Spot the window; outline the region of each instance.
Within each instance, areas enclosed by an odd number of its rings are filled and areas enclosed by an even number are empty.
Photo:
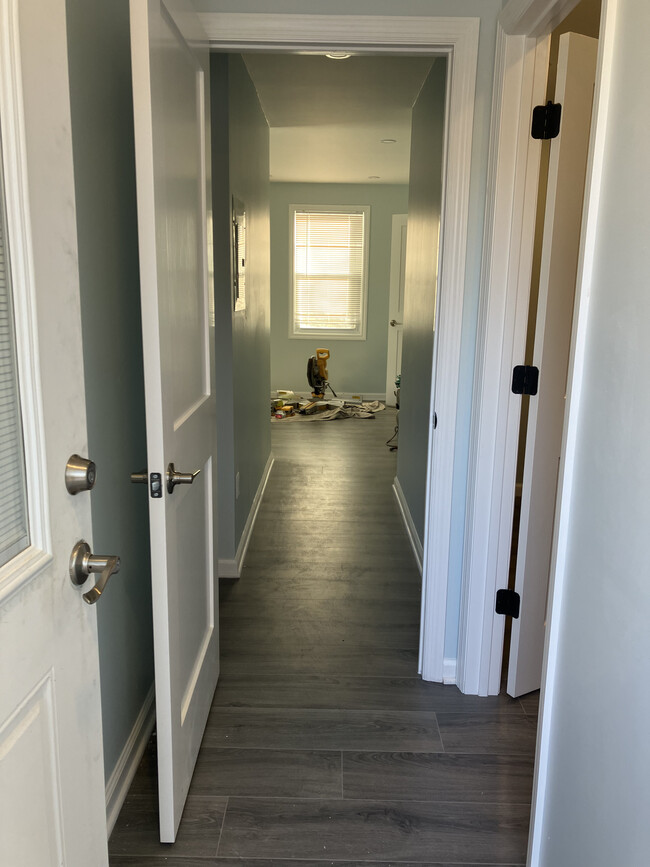
[[[291,210],[292,237],[291,241],[292,269],[290,337],[330,336],[339,339],[365,339],[366,323],[369,206],[304,206],[292,205]]]
[[[11,276],[7,240],[4,189],[2,183],[2,156],[0,152],[0,477],[2,481],[2,492],[0,498],[0,566],[4,565],[15,556],[29,546],[29,536],[24,452],[16,351]]]

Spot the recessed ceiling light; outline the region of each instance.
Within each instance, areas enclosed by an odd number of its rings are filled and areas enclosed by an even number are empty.
[[[374,175],[370,176],[368,176],[368,179],[380,179],[380,176]]]
[[[393,138],[385,138],[381,140],[381,143],[388,144],[397,143],[397,140]]]
[[[330,59],[334,59],[338,60],[350,58],[352,54],[341,51],[336,51],[334,52],[328,52],[325,56]]]

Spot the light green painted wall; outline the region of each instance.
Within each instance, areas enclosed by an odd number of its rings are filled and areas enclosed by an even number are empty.
[[[438,239],[441,207],[443,126],[446,78],[446,62],[436,60],[421,90],[413,110],[411,140],[410,185],[406,255],[404,320],[397,476],[421,543],[424,539],[424,529],[429,430],[429,419],[434,337],[434,321],[438,264]]]
[[[269,393],[270,345],[269,163],[269,131],[255,89],[240,55],[223,56],[214,54],[211,59],[213,147],[213,205],[215,216],[215,284],[217,323],[217,375],[219,394],[218,444],[220,559],[233,559],[270,453]],[[230,202],[233,195],[245,204],[247,223],[246,311],[233,313],[231,307],[230,224]],[[235,474],[240,474],[240,496],[235,499]]]
[[[135,186],[128,0],[67,0],[67,19],[84,361],[90,457],[97,463],[97,482],[91,497],[94,549],[100,553],[121,555],[121,572],[114,576],[97,607],[105,765],[107,779],[113,770],[153,682],[153,660],[147,488],[130,484],[129,473],[147,465],[145,430]]]
[[[388,311],[390,276],[391,222],[393,213],[406,213],[408,198],[408,185],[367,185],[271,183],[271,284],[272,290],[271,317],[271,387],[298,390],[309,393],[306,375],[307,358],[321,345],[331,350],[331,358],[328,364],[329,377],[335,391],[385,394],[386,382]],[[334,205],[370,205],[370,216],[367,339],[358,341],[316,338],[312,340],[289,338],[289,309],[291,282],[289,204]]]

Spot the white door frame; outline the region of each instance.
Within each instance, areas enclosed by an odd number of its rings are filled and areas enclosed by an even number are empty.
[[[361,53],[437,54],[448,57],[447,110],[441,239],[438,317],[430,422],[433,417],[433,394],[438,423],[435,435],[435,450],[430,435],[427,474],[427,505],[425,523],[420,670],[425,680],[443,681],[448,571],[450,544],[452,494],[463,301],[464,295],[474,103],[480,19],[476,18],[226,13],[204,13],[199,15],[212,47],[222,51],[281,51],[346,49]]]
[[[493,611],[497,589],[507,586],[515,492],[515,483],[521,397],[510,392],[512,368],[524,359],[536,214],[541,143],[529,137],[532,107],[545,101],[551,31],[571,12],[579,0],[509,0],[501,13],[498,26],[486,215],[470,441],[470,458],[458,647],[458,684],[463,692],[479,695],[496,695],[500,688],[505,618]]]
[[[575,6],[579,0],[509,0],[499,18],[483,261],[470,446],[470,457],[458,654],[458,683],[463,692],[484,695],[499,693],[505,617],[494,613],[496,590],[507,585],[514,504],[517,449],[521,399],[510,391],[512,367],[523,362],[526,334],[541,145],[529,135],[532,107],[545,100],[550,33]],[[592,129],[597,131],[603,117],[595,111]],[[616,0],[602,0],[604,13]],[[603,47],[601,43],[598,77],[602,67]]]

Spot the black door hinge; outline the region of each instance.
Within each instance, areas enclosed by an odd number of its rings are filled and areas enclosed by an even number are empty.
[[[534,366],[519,365],[514,367],[512,379],[512,392],[515,394],[536,395],[538,391],[539,373],[539,369]]]
[[[518,618],[520,611],[520,596],[515,590],[499,589],[496,595],[496,603],[495,610],[497,614],[512,616],[514,618]]]
[[[546,140],[556,138],[559,134],[562,108],[561,104],[550,101],[545,105],[536,106],[533,110],[532,117],[531,135],[533,139],[537,139]]]

